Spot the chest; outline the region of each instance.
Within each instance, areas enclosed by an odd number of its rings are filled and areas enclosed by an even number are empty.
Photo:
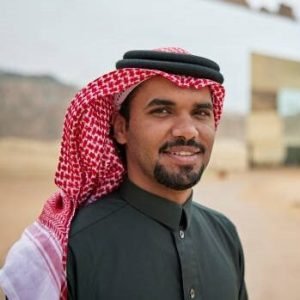
[[[172,231],[157,223],[155,225],[147,223],[139,226],[127,225],[112,227],[108,232],[101,234],[94,233],[84,242],[85,248],[77,258],[77,271],[78,282],[80,287],[79,294],[83,295],[83,300],[89,292],[89,299],[135,299],[139,300],[166,299],[175,300],[180,299],[231,300],[238,299],[238,277],[233,260],[232,253],[223,245],[223,241],[213,234],[202,234],[198,227],[193,227],[186,231]]]

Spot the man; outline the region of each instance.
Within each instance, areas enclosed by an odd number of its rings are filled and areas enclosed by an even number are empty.
[[[0,280],[8,297],[12,299],[17,293],[20,299],[58,299],[59,294],[62,299],[94,299],[220,299],[224,300],[247,299],[244,277],[244,265],[242,249],[235,228],[226,217],[192,201],[192,188],[199,180],[209,161],[214,139],[215,131],[221,115],[224,95],[223,80],[218,65],[210,60],[191,55],[181,49],[169,48],[158,51],[129,51],[117,65],[117,70],[101,77],[78,93],[69,108],[66,116],[62,146],[56,181],[61,191],[48,201],[40,218],[26,233],[10,252]],[[18,268],[22,271],[30,266],[24,264],[24,258],[29,258],[29,249],[34,250],[30,265],[38,266],[36,272],[29,272],[32,280],[25,281],[12,273]],[[64,273],[67,269],[67,285]]]
[[[126,157],[127,177],[118,190],[78,212],[72,225],[69,241],[68,266],[67,268],[70,299],[216,299],[246,299],[246,293],[243,277],[243,259],[240,245],[233,225],[222,215],[192,202],[192,187],[199,181],[203,172],[209,161],[215,134],[215,124],[212,94],[208,86],[199,89],[179,87],[171,81],[160,76],[155,76],[142,82],[130,92],[113,121],[113,134],[116,142],[124,148]]]

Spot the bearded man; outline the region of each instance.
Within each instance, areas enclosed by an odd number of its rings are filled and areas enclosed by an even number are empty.
[[[26,230],[20,241],[11,249],[4,267],[0,274],[0,282],[9,299],[133,299],[141,300],[166,299],[245,300],[247,295],[244,279],[244,261],[242,248],[234,225],[223,215],[194,202],[192,188],[199,180],[210,159],[216,130],[222,111],[224,96],[223,77],[217,64],[208,59],[192,55],[180,48],[164,48],[153,51],[141,50],[127,52],[117,64],[117,70],[98,78],[77,94],[71,104],[66,115],[60,159],[56,176],[56,183],[61,190],[48,200],[38,221]],[[23,276],[13,274],[18,268],[19,272],[26,269],[31,279],[26,281]]]

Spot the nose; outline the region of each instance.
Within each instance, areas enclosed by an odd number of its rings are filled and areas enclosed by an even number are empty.
[[[176,120],[174,120],[174,124],[172,128],[172,136],[176,138],[180,137],[185,139],[188,140],[195,138],[198,136],[198,130],[195,124],[191,118],[189,117],[179,117],[181,118],[176,118]]]

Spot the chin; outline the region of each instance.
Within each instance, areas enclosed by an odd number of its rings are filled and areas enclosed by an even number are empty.
[[[156,164],[154,171],[154,176],[157,182],[165,186],[174,190],[185,190],[189,189],[195,185],[199,182],[202,176],[205,167],[203,164],[197,171],[193,171],[194,167],[189,165],[180,167],[180,170],[175,172],[169,171],[165,166],[160,164]]]

